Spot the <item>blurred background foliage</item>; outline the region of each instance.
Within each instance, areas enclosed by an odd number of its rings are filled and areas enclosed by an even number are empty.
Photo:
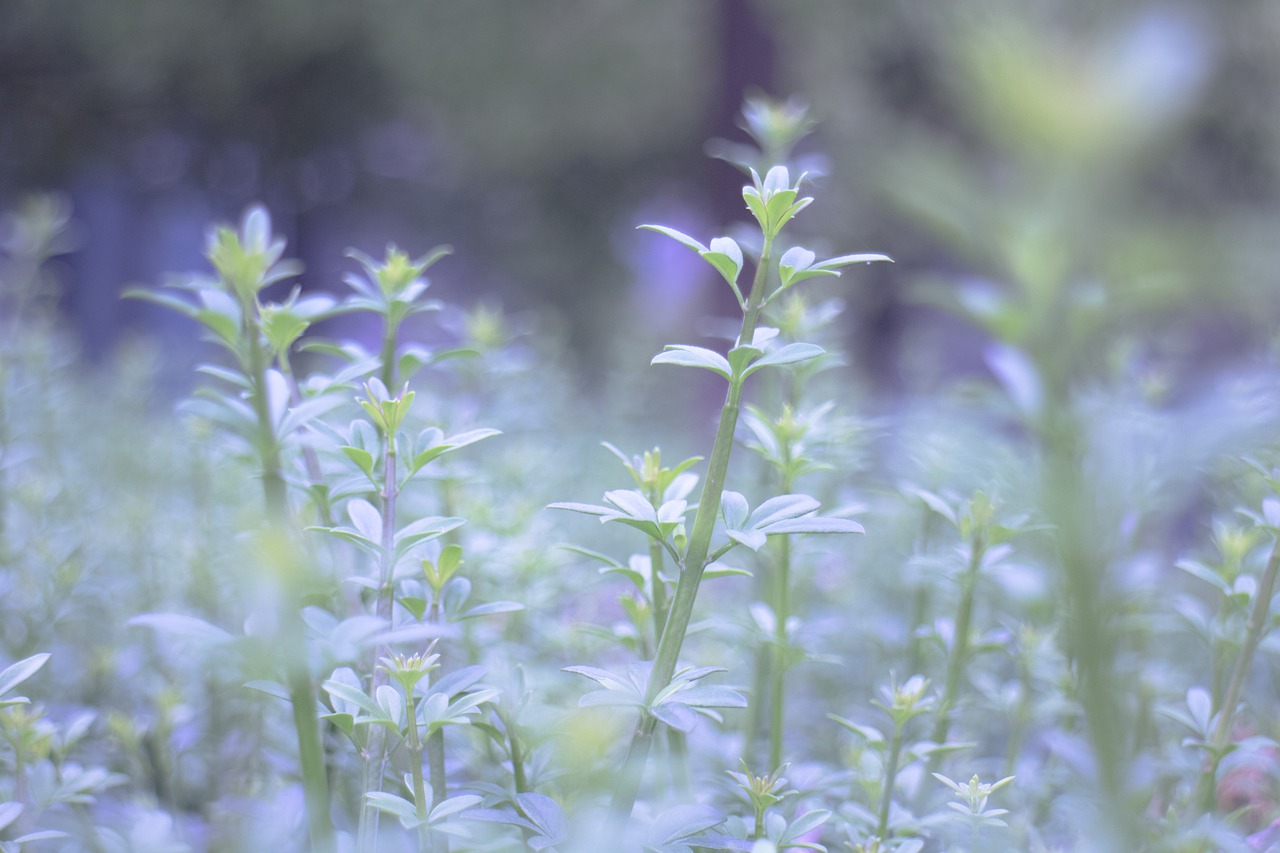
[[[1138,335],[1159,328],[1173,334],[1145,340],[1140,357],[1202,366],[1268,337],[1280,156],[1277,86],[1280,11],[1266,3],[967,0],[942,7],[930,2],[746,2],[441,3],[191,0],[175,3],[14,0],[0,11],[0,202],[33,190],[60,190],[72,197],[80,244],[66,262],[62,303],[92,358],[163,319],[147,306],[118,302],[123,286],[202,266],[203,233],[211,219],[232,220],[253,200],[265,201],[309,270],[308,288],[337,288],[349,244],[377,254],[388,240],[415,252],[447,240],[459,251],[436,275],[443,297],[467,305],[486,299],[512,310],[539,309],[543,330],[561,334],[594,370],[617,356],[609,328],[685,325],[724,297],[693,259],[632,231],[641,221],[662,221],[708,236],[741,217],[733,169],[705,158],[707,138],[743,139],[732,123],[745,91],[807,99],[821,123],[807,153],[825,157],[821,204],[801,227],[833,251],[880,250],[896,256],[898,267],[867,271],[871,285],[848,291],[858,365],[880,390],[921,389],[981,363],[974,334],[927,303],[960,298],[972,304],[1058,279],[1106,310],[1076,305]],[[1064,307],[1047,298],[1027,316],[1058,323]],[[170,329],[165,344],[178,353],[187,333]]]

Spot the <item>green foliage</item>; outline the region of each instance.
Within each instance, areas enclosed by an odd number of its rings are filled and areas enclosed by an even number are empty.
[[[463,315],[427,299],[426,270],[446,254],[362,256],[345,301],[313,294],[259,207],[207,244],[211,272],[141,296],[175,309],[215,344],[182,425],[146,416],[148,372],[95,389],[79,377],[48,310],[48,260],[64,247],[65,207],[34,203],[5,231],[0,392],[0,850],[263,849],[648,851],[1235,850],[1274,845],[1277,730],[1272,718],[1280,512],[1274,381],[1252,378],[1246,406],[1225,395],[1188,409],[1136,393],[1132,372],[1100,370],[1095,350],[1112,346],[1116,318],[1066,298],[1087,257],[1039,257],[1035,241],[1000,247],[1010,283],[994,308],[964,291],[948,303],[992,337],[988,375],[926,400],[864,401],[841,354],[840,305],[821,295],[846,267],[885,256],[821,254],[786,242],[815,209],[792,155],[811,123],[798,105],[752,101],[743,119],[762,152],[735,149],[757,234],[701,241],[661,225],[649,229],[692,250],[729,285],[742,317],[729,343],[671,344],[651,361],[713,372],[726,394],[703,456],[670,455],[697,441],[705,412],[672,405],[625,429],[674,429],[667,452],[594,451],[607,398],[573,399],[552,344],[487,308]],[[314,338],[314,323],[361,311],[372,321],[377,344]],[[1090,163],[1107,156],[1089,133],[1062,144]],[[440,326],[427,342],[407,340],[415,314]],[[598,504],[553,499],[603,493]],[[699,377],[658,369],[661,381]]]

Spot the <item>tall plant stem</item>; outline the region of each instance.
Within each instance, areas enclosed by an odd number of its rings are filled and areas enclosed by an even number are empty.
[[[734,377],[731,381],[721,413],[687,551],[647,685],[645,697],[646,708],[671,681],[692,616],[696,597],[709,554],[711,539],[723,492],[739,413],[743,379]],[[612,813],[615,820],[622,821],[630,816],[637,796],[653,738],[657,718],[643,712],[630,743],[612,803]],[[752,289],[745,308],[739,341],[749,343],[753,340],[764,300],[767,275],[771,260],[772,239],[767,236],[756,266]]]
[[[299,749],[299,756],[312,850],[325,853],[334,849],[328,782],[314,686],[305,645],[305,630],[296,608],[297,580],[292,580],[286,586],[281,604],[282,646],[285,653],[286,678]],[[261,459],[263,485],[267,517],[273,526],[287,531],[289,523],[287,488],[282,474],[279,448],[266,391],[266,362],[256,323],[256,306],[251,303],[241,306],[244,319],[243,343],[247,350],[247,366],[251,381],[251,402],[258,424],[257,444]],[[291,579],[295,573],[291,568],[288,573]]]
[[[938,709],[932,740],[938,744],[944,744],[949,734],[952,713],[959,699],[960,686],[971,655],[971,626],[975,594],[982,561],[985,551],[985,543],[979,533],[970,544],[970,556],[966,567],[960,579],[961,596],[954,625],[951,653],[948,659],[944,691]],[[936,771],[940,760],[940,753],[934,753],[929,762],[929,772]]]
[[[398,492],[396,460],[397,452],[394,435],[387,435],[383,460],[383,482],[380,494],[382,523],[380,534],[381,557],[379,563],[379,580],[375,605],[375,616],[390,628],[393,613],[393,583],[396,511]],[[382,727],[374,726],[369,728],[369,735],[363,757],[363,792],[381,791],[386,750],[386,735]],[[363,853],[375,850],[380,814],[380,810],[367,802],[362,804],[358,832],[358,849]],[[390,652],[387,646],[379,643],[367,665],[372,672],[370,693],[375,695],[378,688],[388,682],[388,674],[376,664]]]
[[[891,741],[885,773],[884,785],[878,810],[877,827],[876,835],[883,841],[888,839],[890,810],[900,759],[903,726],[899,723],[895,723],[895,728]]]
[[[1266,632],[1270,621],[1270,608],[1280,570],[1280,538],[1274,545],[1262,578],[1258,586],[1246,625],[1244,639],[1234,663],[1224,696],[1218,711],[1218,718],[1210,743],[1211,751],[1198,784],[1196,801],[1204,812],[1212,811],[1215,804],[1215,784],[1218,767],[1230,744],[1241,693],[1259,643]]]
[[[427,801],[426,786],[422,770],[422,759],[423,747],[418,730],[417,713],[417,703],[411,689],[408,693],[408,711],[407,744],[411,757],[411,774],[416,814],[418,821],[419,852],[433,850],[431,830],[426,821],[432,806]]]
[[[662,571],[664,567],[664,552],[661,544],[651,540],[649,548],[651,583],[651,589],[650,594],[655,644],[662,637],[667,616],[667,601],[665,583],[661,578]]]
[[[1117,682],[1114,663],[1120,651],[1113,618],[1114,606],[1107,594],[1104,566],[1106,555],[1091,545],[1097,540],[1082,470],[1081,427],[1068,412],[1069,401],[1060,391],[1056,402],[1045,407],[1053,414],[1042,429],[1048,460],[1044,486],[1047,515],[1057,529],[1060,561],[1066,602],[1066,632],[1075,660],[1077,694],[1084,714],[1096,771],[1097,796],[1101,819],[1096,830],[1100,850],[1115,853],[1138,849],[1140,832],[1135,811],[1130,808],[1127,774],[1130,766],[1128,745],[1129,713],[1121,702],[1128,693]]]
[[[302,450],[303,459],[320,523],[328,528],[334,526],[331,504],[326,490],[317,487],[324,486],[324,477],[317,453],[310,444],[303,443]],[[297,406],[303,402],[300,387],[289,361],[287,352],[280,352],[279,357],[280,368],[288,383],[292,405]]]
[[[789,661],[789,640],[787,624],[790,617],[790,584],[791,550],[790,535],[777,536],[778,557],[776,568],[774,615],[773,661],[770,671],[770,736],[769,767],[772,771],[782,765],[783,733],[784,729],[785,677]],[[784,487],[784,492],[791,491]]]

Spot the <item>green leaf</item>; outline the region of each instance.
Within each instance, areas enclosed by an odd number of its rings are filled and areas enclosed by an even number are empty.
[[[816,515],[778,521],[757,529],[767,535],[794,534],[860,534],[866,532],[862,525],[849,519],[826,517]]]
[[[405,553],[416,544],[436,538],[453,530],[465,523],[465,519],[454,517],[427,517],[414,522],[397,531],[394,538],[397,557]]]
[[[452,797],[443,801],[431,810],[428,822],[435,823],[474,806],[483,801],[482,797],[468,794]]]
[[[521,611],[525,609],[524,605],[511,601],[495,601],[473,607],[456,617],[460,621],[488,615]]]
[[[745,526],[749,528],[759,529],[784,519],[793,518],[816,511],[820,506],[819,502],[810,496],[801,494],[789,494],[773,497],[761,504],[754,510]]]
[[[750,365],[743,374],[744,378],[767,366],[776,366],[797,363],[810,360],[824,354],[825,350],[821,347],[810,343],[791,343],[765,355]]]
[[[49,653],[40,653],[16,662],[0,672],[0,696],[4,695],[29,678],[43,666],[51,656]]]
[[[700,252],[701,257],[714,267],[731,287],[740,306],[745,306],[745,300],[740,290],[737,282],[743,266],[743,255],[740,247],[733,239],[726,237],[717,237],[712,240],[708,251]]]
[[[639,229],[653,231],[662,234],[671,238],[700,254],[707,252],[708,248],[692,237],[674,229],[666,226],[649,224],[638,225]]]
[[[233,635],[223,629],[197,617],[172,613],[157,613],[136,616],[128,620],[127,625],[148,627],[158,631],[213,644],[223,644],[235,639]]]
[[[360,448],[349,446],[342,446],[340,449],[342,453],[348,457],[371,481],[377,483],[373,470],[374,459],[372,454],[366,450]]]
[[[8,802],[0,803],[0,830],[2,830],[16,820],[25,807],[19,802]]]
[[[739,345],[732,348],[728,354],[728,359],[733,376],[747,376],[751,371],[747,369],[751,363],[764,355],[763,350],[759,347],[751,345]]]
[[[668,345],[663,352],[653,357],[651,364],[668,364],[694,367],[711,370],[727,380],[731,379],[732,368],[725,357],[714,351],[700,347],[684,345]]]
[[[267,680],[255,680],[244,683],[244,687],[287,701],[291,701],[291,696],[287,688],[278,682]]]
[[[720,510],[727,528],[734,529],[742,529],[749,515],[749,508],[746,498],[740,493],[734,491],[726,490],[722,493]]]
[[[418,818],[415,805],[402,797],[388,792],[376,791],[366,792],[365,797],[368,803],[377,809],[397,817],[404,828],[413,829],[423,822]]]
[[[754,530],[726,529],[725,533],[729,539],[750,549],[758,552],[767,542],[766,534],[762,532]]]
[[[441,456],[484,439],[501,434],[499,430],[483,428],[473,430],[444,439],[438,443],[423,450],[415,456],[410,467],[410,473],[415,473],[430,462]]]
[[[381,542],[383,521],[380,511],[368,501],[358,497],[348,502],[347,507],[347,514],[351,519],[356,531],[368,541],[376,543]]]

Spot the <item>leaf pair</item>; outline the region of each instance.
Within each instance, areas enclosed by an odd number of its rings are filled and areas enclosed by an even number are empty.
[[[719,719],[712,709],[723,708],[743,708],[747,706],[746,699],[737,691],[719,685],[697,685],[697,681],[713,673],[727,671],[721,667],[688,667],[677,672],[666,687],[659,692],[651,703],[646,703],[644,698],[652,663],[632,663],[626,675],[621,677],[601,668],[589,666],[569,666],[564,670],[592,679],[603,688],[585,694],[579,701],[580,707],[615,706],[634,707],[676,730],[687,733],[693,729],[700,714]]]
[[[720,508],[726,536],[733,542],[757,551],[765,545],[768,536],[786,534],[827,534],[864,533],[863,525],[849,519],[820,516],[815,515],[821,504],[809,495],[797,494],[782,495],[770,498],[751,511],[745,497],[738,492],[726,490],[723,494]]]

